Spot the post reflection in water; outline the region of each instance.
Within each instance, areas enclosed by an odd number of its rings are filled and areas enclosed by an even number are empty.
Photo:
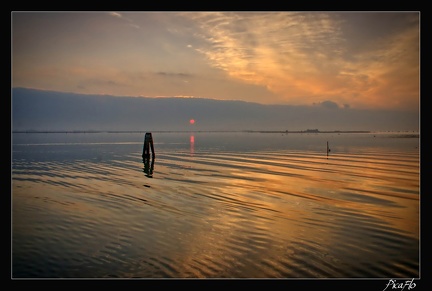
[[[143,172],[144,172],[146,177],[151,178],[153,178],[154,163],[155,159],[154,157],[150,158],[151,157],[144,157],[143,160],[144,165]]]
[[[191,134],[190,137],[190,155],[193,156],[194,154],[194,149],[195,139],[193,134]]]

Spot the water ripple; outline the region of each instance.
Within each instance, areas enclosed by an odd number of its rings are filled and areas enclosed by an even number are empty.
[[[12,170],[13,202],[13,275],[17,278],[53,277],[74,278],[353,278],[419,277],[419,152],[364,147],[357,150],[347,150],[334,146],[329,156],[318,151],[281,148],[272,151],[189,149],[187,143],[177,143],[185,148],[172,150],[173,144],[163,142],[152,167],[152,179],[146,173],[147,169],[141,158],[140,143],[131,141],[118,141],[114,143],[55,144],[49,143],[20,145],[15,149]],[[96,151],[100,157],[91,156]]]

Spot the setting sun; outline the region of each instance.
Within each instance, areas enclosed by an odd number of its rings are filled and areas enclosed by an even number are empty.
[[[190,124],[194,124],[195,122],[195,120],[194,119],[190,119],[189,123],[190,121]]]

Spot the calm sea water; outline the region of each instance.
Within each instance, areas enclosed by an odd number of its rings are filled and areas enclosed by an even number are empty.
[[[419,210],[420,202],[419,137],[395,133],[346,134],[218,133],[205,132],[177,133],[153,132],[156,159],[143,163],[142,154],[144,133],[14,133],[12,159],[12,278],[420,278],[420,257]],[[331,151],[326,155],[327,140]]]

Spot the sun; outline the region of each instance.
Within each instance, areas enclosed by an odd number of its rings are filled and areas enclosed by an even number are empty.
[[[195,120],[194,119],[190,119],[189,123],[193,125],[195,122]]]

